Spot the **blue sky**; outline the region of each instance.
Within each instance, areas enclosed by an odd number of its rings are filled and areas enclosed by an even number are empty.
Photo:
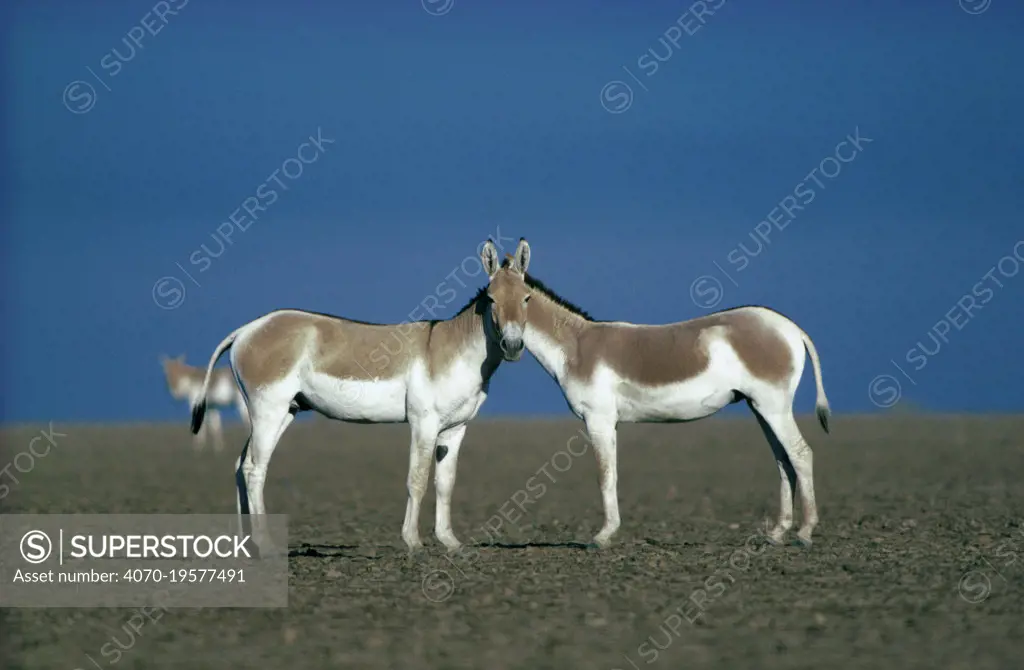
[[[457,270],[489,234],[531,240],[532,273],[598,318],[663,324],[742,304],[766,304],[792,317],[816,339],[834,412],[870,412],[896,399],[937,411],[1021,411],[1020,381],[1024,248],[1014,245],[1023,238],[1024,100],[1019,68],[1024,59],[1024,7],[1006,0],[883,2],[581,2],[246,3],[172,0],[141,2],[11,4],[4,7],[3,272],[2,420],[178,420],[186,410],[167,396],[157,356],[182,353],[199,365],[230,330],[270,310],[292,306],[372,321],[401,322],[454,270],[465,284],[440,315],[449,317],[484,283]],[[567,413],[554,382],[529,357],[499,370],[481,415]],[[231,215],[260,192],[266,208],[255,222]],[[806,376],[797,409],[811,411],[814,385]],[[232,233],[221,254],[217,229]],[[329,142],[299,147],[318,133]]]

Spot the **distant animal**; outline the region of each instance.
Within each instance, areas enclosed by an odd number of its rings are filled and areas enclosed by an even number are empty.
[[[275,310],[233,331],[215,348],[193,407],[192,432],[201,430],[215,363],[226,350],[252,416],[252,431],[236,464],[237,509],[241,528],[243,515],[248,516],[259,552],[279,552],[265,524],[264,486],[269,461],[282,435],[299,412],[313,410],[329,418],[354,423],[409,423],[411,435],[410,456],[407,484],[408,498],[402,536],[410,551],[420,548],[419,513],[432,462],[436,458],[435,485],[437,498],[435,532],[437,539],[454,552],[460,545],[451,528],[450,505],[459,451],[466,429],[486,399],[491,378],[502,361],[517,361],[522,356],[527,292],[523,279],[529,259],[529,245],[521,239],[514,256],[502,267],[494,243],[489,240],[481,246],[480,257],[490,282],[451,319],[379,325],[296,309]]]
[[[244,424],[249,425],[249,415],[244,399],[236,384],[231,369],[221,368],[213,372],[207,393],[207,403],[211,405],[209,426],[195,434],[194,443],[199,450],[205,446],[208,432],[212,432],[215,451],[220,451],[223,447],[222,423],[219,409],[235,406]],[[190,407],[195,404],[200,392],[204,390],[205,371],[201,368],[191,366],[185,363],[185,354],[172,358],[161,354],[160,361],[164,371],[169,393],[177,400],[188,400]]]
[[[710,416],[731,403],[747,401],[772,449],[781,479],[781,499],[778,523],[767,534],[771,542],[780,543],[793,524],[793,499],[798,487],[803,504],[803,522],[798,532],[798,540],[808,546],[818,519],[813,482],[812,450],[801,434],[793,414],[793,400],[805,365],[805,350],[812,362],[817,394],[816,413],[827,434],[830,411],[823,384],[819,357],[811,338],[789,318],[762,306],[743,306],[668,325],[644,325],[618,321],[598,321],[529,275],[513,275],[533,297],[528,306],[523,340],[527,349],[558,383],[572,412],[584,421],[597,457],[605,520],[593,542],[605,547],[620,525],[617,490],[617,424],[625,422],[687,422]]]

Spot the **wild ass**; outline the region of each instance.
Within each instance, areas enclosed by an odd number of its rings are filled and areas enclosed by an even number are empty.
[[[812,452],[793,417],[793,401],[804,367],[805,348],[812,362],[817,392],[816,413],[826,434],[830,412],[823,385],[819,358],[811,338],[790,319],[768,308],[756,306],[739,307],[672,324],[652,325],[598,321],[527,274],[523,275],[523,289],[532,292],[524,338],[526,348],[558,383],[572,412],[584,421],[598,461],[605,522],[593,542],[605,547],[620,525],[617,491],[617,424],[621,422],[688,422],[710,416],[727,405],[746,399],[773,450],[782,482],[779,521],[769,534],[769,541],[780,543],[793,524],[793,498],[797,485],[803,502],[803,524],[798,532],[799,541],[808,546],[818,520],[813,483]],[[520,265],[525,274],[530,259],[529,245],[524,246]]]
[[[208,394],[208,405],[213,406],[209,411],[210,419],[208,429],[204,426],[195,436],[195,446],[200,449],[205,445],[208,432],[213,431],[214,449],[219,452],[223,447],[222,423],[219,409],[235,406],[243,422],[248,426],[249,418],[243,397],[236,385],[231,369],[221,368],[213,371]],[[172,358],[162,355],[160,358],[169,391],[175,400],[189,400],[190,408],[194,405],[203,387],[205,373],[203,369],[191,366],[185,363],[185,354]]]
[[[266,514],[263,493],[268,463],[281,436],[299,411],[314,410],[329,418],[356,423],[409,423],[411,432],[407,507],[401,536],[411,551],[420,548],[419,513],[432,461],[436,457],[435,486],[437,495],[435,537],[452,551],[461,546],[451,527],[450,504],[459,452],[467,426],[486,399],[490,380],[502,360],[517,361],[522,356],[525,319],[522,261],[526,241],[521,241],[512,260],[503,267],[494,244],[488,239],[479,253],[490,282],[452,319],[388,324],[376,324],[294,309],[275,310],[233,331],[212,353],[202,391],[193,409],[192,432],[202,427],[207,385],[215,362],[229,347],[232,367],[252,416],[252,432],[236,462],[237,508],[241,525],[242,515],[251,515],[254,539],[262,552],[276,550],[260,518]]]

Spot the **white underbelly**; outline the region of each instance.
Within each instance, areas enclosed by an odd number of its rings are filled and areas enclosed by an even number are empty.
[[[722,387],[715,379],[699,377],[689,381],[668,385],[653,387],[641,386],[628,381],[621,381],[618,386],[618,415],[620,421],[633,422],[664,422],[693,420],[709,416],[730,403],[734,396],[732,389]]]
[[[312,408],[333,419],[361,422],[384,423],[397,423],[407,421],[407,386],[404,378],[377,381],[369,380],[341,379],[319,373],[311,373],[303,385],[302,394]]]

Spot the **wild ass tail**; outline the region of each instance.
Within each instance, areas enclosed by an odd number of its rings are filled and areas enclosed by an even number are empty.
[[[825,432],[829,434],[829,418],[831,413],[822,380],[822,375],[820,361],[817,351],[809,335],[801,330],[802,338],[806,349],[810,357],[812,363],[816,386],[816,413],[820,423]]]
[[[196,399],[194,404],[191,409],[191,432],[197,435],[202,426],[207,406],[207,397],[208,389],[214,366],[219,358],[226,350],[232,346],[235,340],[242,329],[239,328],[226,337],[218,346],[213,353],[209,362],[200,392]]]

